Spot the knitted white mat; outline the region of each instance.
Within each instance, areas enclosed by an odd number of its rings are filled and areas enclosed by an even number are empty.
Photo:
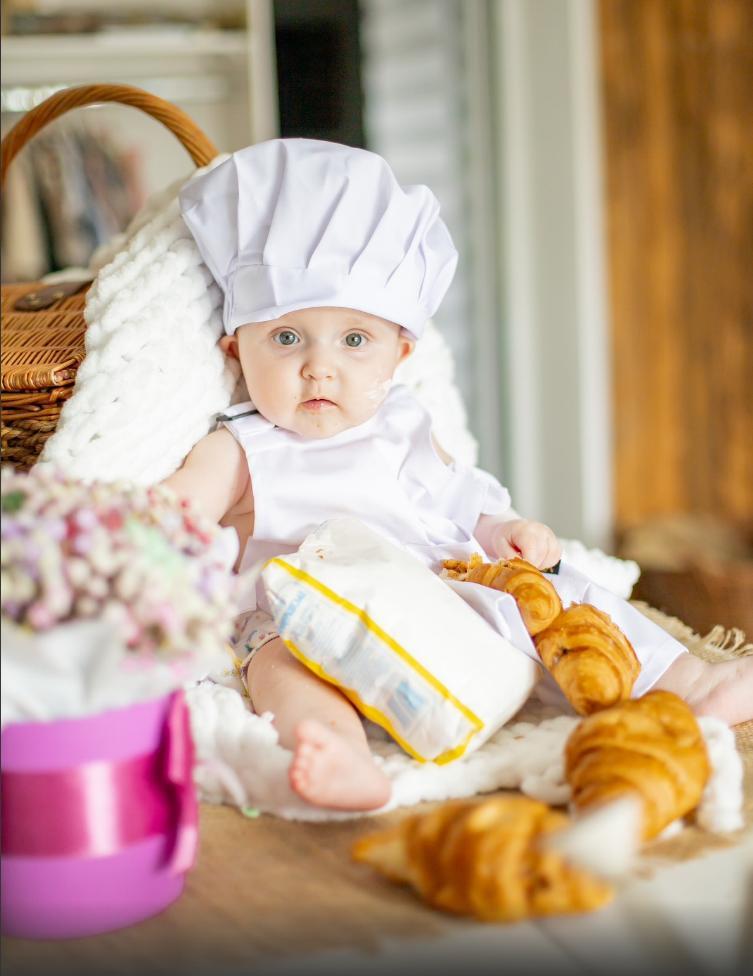
[[[414,761],[376,726],[366,723],[372,753],[392,782],[393,792],[390,802],[373,814],[426,801],[436,801],[505,789],[515,789],[553,805],[568,803],[570,790],[564,779],[563,758],[565,740],[580,719],[532,699],[517,716],[470,756],[442,766]],[[187,695],[199,763],[194,774],[200,797],[204,802],[233,804],[249,813],[266,812],[291,820],[343,819],[370,814],[346,814],[310,807],[290,789],[287,772],[293,754],[281,746],[270,714],[259,716],[251,711],[236,676],[231,671],[188,688]],[[699,721],[709,749],[713,772],[694,820],[707,830],[722,834],[742,827],[743,789],[743,767],[732,730],[719,719],[703,717]],[[730,635],[716,631],[704,641],[679,622],[652,610],[650,615],[693,649],[699,644],[702,658],[729,656],[738,649],[730,644]]]

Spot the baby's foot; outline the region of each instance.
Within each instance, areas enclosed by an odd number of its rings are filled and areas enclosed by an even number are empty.
[[[290,783],[296,793],[313,805],[344,810],[364,810],[378,808],[386,803],[391,793],[391,783],[369,756],[354,747],[344,738],[316,720],[304,720],[296,729],[296,746],[289,772]]]
[[[733,725],[753,718],[753,657],[749,657],[713,663],[704,661],[690,654],[683,654],[673,662],[654,687],[675,692],[688,703],[696,714],[718,717]]]
[[[710,666],[708,687],[702,691],[694,709],[698,715],[711,715],[721,718],[731,725],[753,719],[753,656],[740,659],[715,663]]]

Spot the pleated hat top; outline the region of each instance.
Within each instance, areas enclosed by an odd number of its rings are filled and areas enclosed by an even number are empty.
[[[231,335],[242,324],[272,320],[296,309],[330,306],[358,309],[397,323],[418,339],[447,291],[457,266],[457,254],[433,193],[425,185],[401,186],[386,161],[375,153],[330,142],[304,139],[275,139],[242,149],[207,172],[199,173],[180,192],[181,212],[204,260],[224,294],[224,330]]]

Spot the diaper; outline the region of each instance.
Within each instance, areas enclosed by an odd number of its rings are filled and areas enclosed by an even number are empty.
[[[364,716],[381,726],[415,759],[445,764],[474,750],[515,714],[530,695],[541,669],[534,661],[488,625],[468,604],[417,558],[389,541],[354,518],[338,518],[324,523],[306,538],[297,552],[270,560],[262,573],[268,604],[279,634],[293,655],[321,678],[338,687]]]
[[[234,656],[240,661],[239,673],[249,699],[253,703],[248,686],[247,674],[250,663],[259,650],[278,636],[273,620],[269,614],[259,608],[243,612],[235,621],[233,634],[230,641]]]

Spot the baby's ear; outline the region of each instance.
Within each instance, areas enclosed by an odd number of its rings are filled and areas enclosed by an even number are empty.
[[[401,329],[399,340],[399,354],[398,363],[402,362],[410,356],[414,350],[415,346],[415,339],[406,330]]]
[[[239,357],[238,341],[236,335],[224,335],[219,342],[220,347],[225,355],[237,360]]]

